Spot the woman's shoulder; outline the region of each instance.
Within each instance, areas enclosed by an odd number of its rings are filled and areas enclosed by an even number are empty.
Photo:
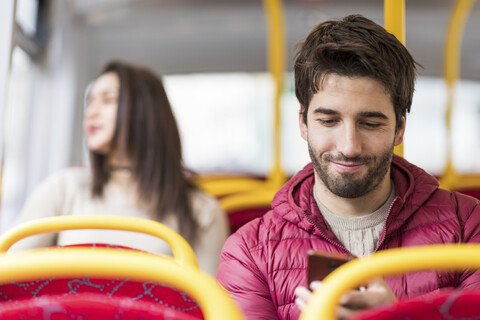
[[[83,185],[90,182],[91,178],[91,172],[89,167],[83,166],[71,166],[60,170],[48,177],[47,180],[54,181],[63,184],[78,184]]]
[[[57,191],[63,193],[77,192],[81,189],[89,188],[91,177],[90,171],[88,167],[72,166],[60,170],[52,174],[46,178],[40,183],[36,189],[45,190]]]
[[[57,171],[49,176],[36,186],[27,199],[23,207],[21,215],[24,222],[34,217],[49,216],[62,214],[68,211],[74,201],[88,193],[88,179],[89,171],[85,168],[70,167]]]

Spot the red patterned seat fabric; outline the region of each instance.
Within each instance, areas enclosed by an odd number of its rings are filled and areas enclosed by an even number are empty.
[[[89,293],[110,297],[127,299],[133,302],[144,301],[185,313],[196,319],[203,319],[203,315],[200,307],[197,301],[189,297],[186,292],[179,291],[173,286],[162,283],[150,281],[140,282],[127,279],[99,279],[91,278],[86,275],[84,277],[72,279],[59,279],[54,277],[47,279],[39,279],[28,282],[13,282],[0,284],[0,308],[7,302],[14,302],[15,300],[29,298],[29,300],[34,299],[52,296],[76,296],[79,294]],[[105,247],[123,249],[130,249],[124,247],[101,244],[83,244],[78,246]]]
[[[383,320],[388,319],[421,320],[427,319],[432,320],[463,319],[480,319],[480,291],[464,290],[466,291],[448,290],[437,294],[402,300],[396,303],[383,307],[373,309],[357,313],[356,315],[348,319],[361,320]]]
[[[98,319],[106,320],[109,319],[140,319],[147,320],[151,319],[160,320],[195,320],[196,318],[184,313],[159,304],[143,301],[134,301],[131,299],[123,297],[109,297],[102,294],[86,293],[81,294],[66,295],[53,295],[45,296],[35,299],[22,299],[4,303],[0,305],[0,319],[7,320],[19,319],[38,320],[46,320],[81,319],[85,320]]]

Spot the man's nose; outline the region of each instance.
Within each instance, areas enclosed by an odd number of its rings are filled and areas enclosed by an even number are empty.
[[[341,132],[341,136],[337,142],[337,150],[341,153],[346,157],[351,158],[358,156],[362,153],[362,136],[358,131],[355,125],[347,125],[342,128]]]

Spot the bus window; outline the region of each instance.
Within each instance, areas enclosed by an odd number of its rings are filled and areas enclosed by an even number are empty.
[[[270,76],[265,73],[227,73],[223,74],[201,74],[165,76],[165,84],[181,130],[185,161],[187,166],[201,173],[213,172],[228,173],[243,173],[263,176],[271,170],[273,159],[272,121],[273,117],[272,98],[273,85]],[[288,174],[293,174],[309,162],[308,152],[298,130],[298,116],[299,106],[293,91],[293,74],[289,73],[286,76],[286,88],[282,101],[282,165]]]

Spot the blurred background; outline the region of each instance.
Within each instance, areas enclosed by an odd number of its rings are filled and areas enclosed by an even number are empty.
[[[82,129],[84,89],[99,73],[103,65],[112,58],[151,67],[163,77],[181,131],[185,165],[201,174],[220,173],[237,173],[264,176],[271,170],[273,158],[273,102],[274,86],[267,64],[267,30],[264,6],[261,0],[3,0],[0,4],[3,20],[0,24],[0,156],[2,160],[1,227],[6,230],[32,189],[48,175],[64,167],[88,163]],[[452,140],[452,161],[459,172],[480,173],[480,31],[480,3],[474,1],[461,39],[461,59],[460,80],[456,86],[451,135],[447,134],[445,123],[446,86],[443,78],[445,39],[454,0],[405,0],[406,46],[421,65],[411,114],[407,118],[407,128],[404,146],[404,157],[440,178],[445,169],[447,154],[447,138]],[[298,127],[299,106],[294,94],[292,67],[296,44],[302,41],[315,25],[325,20],[352,14],[361,14],[384,25],[384,0],[283,0],[286,41],[285,49],[286,61],[281,107],[281,164],[287,175],[293,174],[309,162],[306,144],[300,137]]]

